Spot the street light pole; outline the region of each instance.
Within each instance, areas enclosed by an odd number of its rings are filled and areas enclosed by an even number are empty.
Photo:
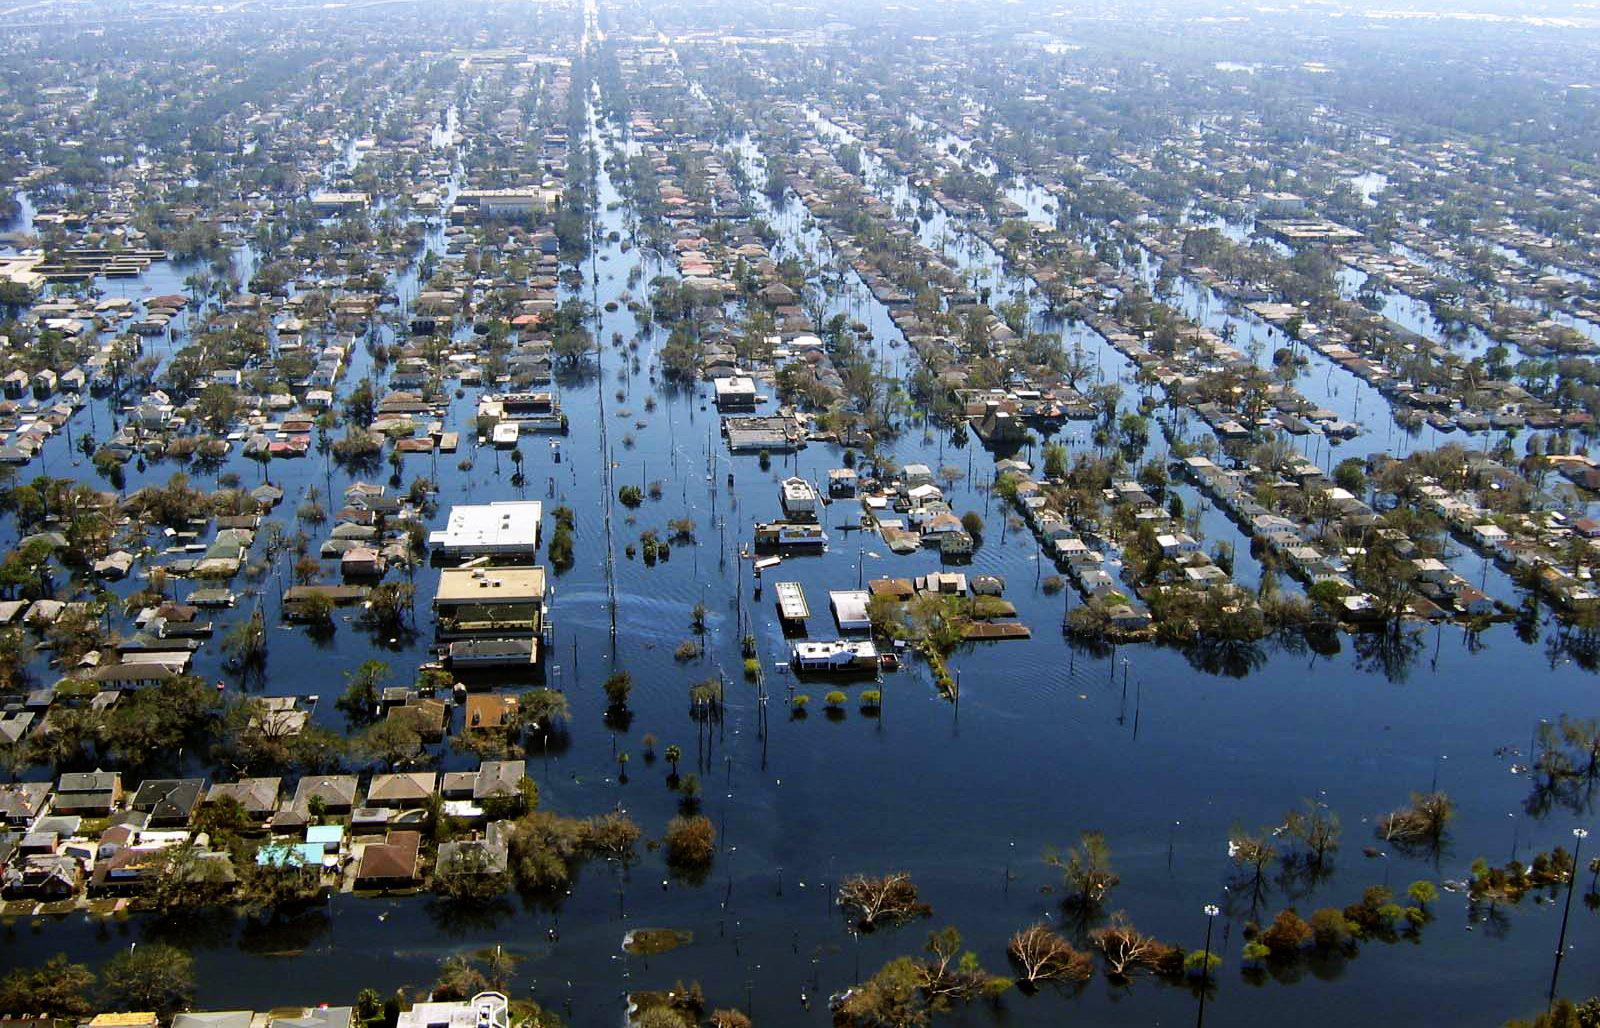
[[[1584,828],[1575,828],[1572,833],[1575,839],[1575,845],[1572,860],[1572,868],[1569,880],[1569,887],[1563,913],[1551,983],[1547,1003],[1547,1011],[1552,1008],[1557,986],[1557,982],[1565,947],[1565,938],[1573,893],[1579,866],[1579,854],[1583,840],[1588,837],[1588,830]]]
[[[1197,1028],[1202,1028],[1203,1024],[1205,1001],[1209,977],[1209,970],[1210,948],[1214,919],[1220,911],[1216,904],[1206,904],[1203,910],[1207,917],[1207,924],[1206,937],[1202,967],[1202,977],[1197,1016]]]

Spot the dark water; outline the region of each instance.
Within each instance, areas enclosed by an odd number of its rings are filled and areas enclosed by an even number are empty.
[[[793,469],[819,476],[841,456],[819,445],[761,471],[756,457],[725,454],[705,391],[654,390],[646,373],[627,378],[609,336],[637,330],[626,307],[602,316],[599,375],[562,383],[571,422],[560,465],[538,439],[524,440],[526,490],[511,486],[511,462],[487,450],[407,459],[405,473],[437,478],[446,515],[450,501],[538,497],[577,511],[576,568],[555,578],[555,637],[544,676],[572,701],[571,745],[531,764],[547,808],[578,815],[624,807],[655,837],[676,809],[663,764],[642,760],[641,736],[681,746],[706,783],[704,806],[726,845],[704,885],[671,882],[659,855],[647,851],[632,869],[592,863],[557,911],[518,904],[477,920],[452,916],[425,899],[333,899],[325,911],[268,931],[225,918],[174,927],[145,916],[108,924],[81,917],[4,925],[0,963],[31,965],[58,951],[97,964],[132,942],[168,937],[196,953],[199,1008],[263,1008],[290,1002],[349,1002],[358,989],[425,985],[444,956],[499,944],[524,959],[514,986],[583,1024],[618,1024],[623,991],[698,977],[714,1004],[749,1006],[761,1025],[827,1024],[825,998],[893,956],[920,948],[925,925],[853,938],[832,907],[832,887],[848,873],[909,870],[936,911],[928,926],[956,924],[990,969],[1005,970],[1005,939],[1030,921],[1062,918],[1042,852],[1092,828],[1106,832],[1122,882],[1112,900],[1144,929],[1189,948],[1203,943],[1206,902],[1225,906],[1213,946],[1226,960],[1206,1013],[1212,1024],[1493,1023],[1543,1007],[1560,910],[1525,900],[1502,933],[1470,926],[1463,897],[1445,894],[1419,945],[1371,943],[1345,965],[1309,968],[1298,983],[1252,985],[1239,975],[1240,928],[1251,906],[1227,895],[1229,828],[1273,825],[1309,796],[1328,803],[1346,826],[1336,871],[1299,908],[1352,903],[1366,885],[1462,877],[1476,855],[1499,862],[1563,843],[1588,814],[1523,815],[1527,785],[1497,748],[1525,750],[1538,717],[1596,714],[1594,677],[1497,627],[1471,652],[1458,629],[1425,629],[1402,665],[1362,657],[1349,637],[1330,658],[1265,646],[1233,658],[1240,677],[1200,671],[1180,653],[1141,646],[1097,657],[1070,649],[1057,628],[1069,596],[1045,596],[1035,540],[1012,529],[979,491],[993,458],[907,428],[893,454],[972,470],[952,491],[955,509],[980,511],[991,527],[970,571],[1002,574],[1033,639],[968,648],[951,659],[963,686],[959,706],[940,699],[920,665],[885,677],[882,717],[863,717],[852,700],[838,721],[823,714],[817,685],[810,717],[791,721],[777,664],[788,655],[769,594],[753,601],[735,552],[754,521],[778,515],[777,481]],[[273,631],[264,693],[334,695],[378,643],[400,682],[426,657],[430,622],[420,606],[417,637],[376,641],[344,621],[325,646],[289,629]],[[1147,980],[1121,990],[1096,979],[1078,997],[1009,995],[997,1012],[981,1007],[947,1019],[950,1024],[1162,1024],[1193,1017],[1193,993]],[[877,575],[909,576],[937,569],[933,555],[892,556],[879,540],[831,531],[857,514],[850,501],[825,513],[834,543],[827,554],[786,561],[778,577],[802,582],[813,603],[812,638],[831,637],[825,592]],[[1436,782],[1461,805],[1448,847],[1437,863],[1396,853],[1367,859],[1375,817]],[[617,484],[662,479],[664,498],[615,516],[619,633],[612,643],[606,601],[598,407],[603,389]],[[1573,915],[1562,992],[1600,993],[1600,923],[1580,905]],[[652,569],[621,557],[622,542],[681,515],[696,520],[698,541]],[[741,682],[736,577],[741,574],[773,700],[763,739],[754,688]],[[290,511],[311,484],[336,495],[355,477],[315,456],[269,467]],[[730,680],[727,717],[703,738],[687,707],[688,686],[721,670]],[[623,932],[648,925],[690,929],[694,944],[649,961],[621,953]],[[616,734],[604,724],[598,683],[616,667],[633,672],[632,726]],[[603,243],[589,266],[601,302],[621,295],[638,252]],[[891,365],[908,360],[883,309],[859,293],[852,302]],[[699,601],[711,610],[708,653],[688,665],[672,659]],[[92,476],[59,438],[28,473]],[[791,200],[776,220],[794,245],[813,245]],[[129,467],[129,488],[166,478],[173,466]],[[470,425],[472,394],[453,402],[451,428]],[[633,753],[628,783],[616,781],[613,747]],[[200,653],[199,673],[219,677],[215,645]],[[436,571],[418,570],[418,596],[431,597]],[[237,457],[229,467],[251,484],[261,471]],[[278,610],[271,578],[259,584],[269,617]],[[664,335],[640,340],[645,369]],[[111,412],[100,406],[91,415],[103,438]],[[1289,900],[1277,890],[1265,899],[1266,915]],[[602,175],[600,210],[618,196]],[[606,212],[601,230],[621,226],[620,212]],[[1084,428],[1063,437],[1088,446]]]

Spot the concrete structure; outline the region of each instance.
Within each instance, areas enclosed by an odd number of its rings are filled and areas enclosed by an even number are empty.
[[[543,212],[546,206],[545,192],[537,188],[500,188],[496,189],[463,189],[455,197],[459,206],[474,208],[479,216],[485,218],[522,218]]]
[[[448,651],[453,664],[472,665],[528,664],[538,661],[538,642],[546,630],[545,613],[546,575],[542,566],[518,567],[466,567],[443,570],[433,605],[436,616],[436,639],[449,645]]]
[[[805,479],[798,477],[789,477],[780,483],[780,500],[785,513],[791,517],[798,516],[814,518],[817,514],[819,498],[815,487]]]
[[[319,192],[312,196],[311,201],[314,209],[317,213],[325,215],[337,214],[365,210],[370,203],[367,194],[360,192]]]
[[[396,1028],[509,1028],[509,1006],[507,996],[497,992],[482,992],[464,1002],[429,1002],[415,1004],[410,1010],[401,1012],[396,1020]]]
[[[714,380],[715,401],[719,409],[747,408],[755,406],[757,393],[754,379],[743,376],[732,376]]]
[[[466,558],[481,556],[531,557],[537,552],[542,505],[539,501],[501,501],[482,505],[457,505],[452,508],[445,530],[430,533],[429,544],[437,552],[449,557]]]
[[[839,627],[843,631],[865,631],[871,629],[871,622],[868,612],[870,593],[864,590],[842,590],[830,592],[830,604]]]
[[[775,583],[775,595],[780,618],[787,626],[801,627],[811,614],[801,583],[790,581],[783,581]]]

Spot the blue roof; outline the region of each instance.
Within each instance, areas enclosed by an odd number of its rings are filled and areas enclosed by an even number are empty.
[[[323,859],[323,846],[319,843],[307,843],[290,844],[270,843],[261,847],[256,854],[256,863],[263,866],[288,866],[295,865],[320,867]]]
[[[344,834],[344,825],[311,825],[306,828],[306,839],[308,843],[317,843],[321,844],[341,842]]]

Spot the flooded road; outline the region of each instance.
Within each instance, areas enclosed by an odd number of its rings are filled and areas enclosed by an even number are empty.
[[[1073,591],[1051,592],[1038,543],[984,489],[995,460],[964,432],[953,438],[910,417],[885,450],[895,461],[958,469],[947,496],[989,526],[967,574],[997,574],[1033,637],[958,649],[960,703],[943,700],[920,660],[882,678],[882,712],[862,713],[857,683],[839,714],[790,715],[788,696],[833,687],[793,681],[774,603],[739,557],[755,523],[779,514],[779,480],[795,472],[818,481],[845,456],[825,443],[771,459],[727,453],[707,385],[669,386],[659,368],[664,329],[640,324],[627,305],[672,263],[632,240],[627,201],[608,169],[626,134],[590,106],[587,144],[597,152],[592,251],[563,295],[593,304],[596,359],[556,381],[571,431],[558,445],[524,442],[523,486],[512,485],[510,459],[465,437],[461,454],[405,457],[405,472],[438,482],[442,524],[451,501],[534,498],[575,511],[577,566],[552,578],[554,637],[537,679],[565,690],[573,709],[569,737],[529,760],[545,808],[576,815],[626,809],[656,838],[678,806],[663,762],[645,758],[643,735],[683,747],[723,846],[705,883],[672,877],[654,849],[630,867],[594,862],[559,904],[519,901],[470,917],[423,898],[333,898],[326,907],[281,924],[243,924],[226,915],[173,924],[155,918],[8,920],[0,931],[6,965],[35,964],[57,950],[96,964],[137,941],[170,939],[195,951],[201,1008],[269,1008],[289,1000],[349,1002],[357,988],[424,987],[444,956],[500,945],[520,960],[513,986],[582,1025],[619,1024],[625,991],[700,979],[714,1005],[742,1005],[760,1025],[827,1025],[826,997],[922,943],[924,928],[955,924],[990,969],[1004,970],[1008,935],[1037,920],[1063,921],[1059,875],[1042,856],[1090,829],[1105,832],[1121,882],[1111,903],[1155,935],[1194,948],[1205,934],[1204,903],[1222,905],[1216,945],[1225,962],[1207,1012],[1214,1025],[1368,1022],[1495,1023],[1535,1007],[1547,980],[1558,913],[1532,900],[1511,911],[1504,928],[1470,919],[1464,897],[1447,893],[1419,942],[1367,943],[1358,959],[1311,965],[1298,981],[1250,983],[1239,974],[1243,925],[1290,903],[1309,909],[1355,902],[1365,886],[1464,877],[1473,858],[1523,857],[1565,841],[1589,810],[1526,815],[1527,777],[1512,772],[1539,715],[1594,711],[1594,678],[1540,638],[1523,642],[1507,624],[1470,638],[1453,626],[1408,630],[1398,641],[1342,636],[1331,654],[1275,641],[1195,654],[1144,645],[1094,653],[1070,645],[1059,629]],[[1315,885],[1286,878],[1252,901],[1230,878],[1229,829],[1277,825],[1309,797],[1339,812],[1346,832],[1333,875]],[[275,629],[262,694],[338,694],[346,674],[376,652],[403,682],[429,655],[430,619],[420,607],[416,634],[378,639],[342,620],[330,641]],[[998,1012],[975,1005],[941,1024],[1176,1024],[1195,1006],[1191,991],[1146,980],[1124,989],[1096,978],[1080,996],[1009,994]],[[879,538],[850,532],[860,506],[844,499],[824,509],[827,552],[785,560],[781,574],[814,597],[811,639],[835,636],[821,597],[878,576],[912,577],[942,568],[935,552],[893,556]],[[909,871],[935,910],[928,924],[863,936],[848,933],[832,897],[845,874]],[[1319,460],[1402,446],[1375,391],[1313,353],[1297,388],[1368,430]],[[918,222],[918,238],[1001,297],[1029,297],[1035,324],[1047,324],[1033,283],[1007,272],[995,250],[941,210]],[[1434,784],[1461,805],[1449,844],[1436,859],[1390,851],[1374,838],[1374,819]],[[881,373],[903,382],[912,358],[888,311],[850,271],[826,308],[866,325]],[[1191,318],[1272,353],[1277,332],[1185,281],[1171,302]],[[330,498],[364,476],[316,454],[267,467],[291,511],[314,486]],[[746,200],[779,232],[778,254],[829,254],[829,243],[792,192],[776,202],[754,192]],[[693,540],[653,567],[625,555],[627,544],[679,517],[693,522]],[[1132,365],[1086,325],[1053,325],[1092,354],[1102,380],[1132,384]],[[693,944],[651,959],[622,952],[623,933],[646,926],[691,930]],[[726,716],[710,724],[691,717],[687,688],[719,675],[728,683]],[[632,720],[607,723],[599,683],[618,668],[633,673]],[[61,436],[28,472],[91,478],[90,464]],[[1208,538],[1239,542],[1238,579],[1253,586],[1261,574],[1238,530],[1212,510],[1202,519]],[[1600,992],[1600,963],[1574,958],[1562,972],[1572,994]],[[725,147],[755,183],[765,178],[761,143],[745,135]],[[182,270],[158,267],[128,287],[142,296],[180,288]],[[1600,918],[1577,910],[1568,936],[1579,953],[1600,943]],[[766,699],[743,675],[742,626],[756,637]],[[660,496],[631,511],[612,502],[620,485],[661,483]],[[73,424],[104,435],[121,413],[95,399]],[[700,656],[675,660],[699,604],[709,612]],[[899,207],[913,192],[868,158],[868,177]],[[133,466],[126,488],[167,479],[173,465]],[[235,451],[222,471],[254,484],[264,472]],[[451,401],[449,424],[470,426],[477,390]],[[1091,445],[1086,425],[1069,422],[1057,437],[1078,452]],[[359,344],[348,375],[382,374]],[[267,578],[254,598],[276,620],[276,591]],[[197,662],[207,679],[224,676],[213,646]],[[437,570],[415,571],[419,597],[432,596]],[[446,750],[440,768],[472,767],[476,758]],[[617,778],[617,752],[632,754],[626,783]],[[402,298],[416,294],[415,277],[395,283]],[[316,717],[340,725],[331,702]]]

